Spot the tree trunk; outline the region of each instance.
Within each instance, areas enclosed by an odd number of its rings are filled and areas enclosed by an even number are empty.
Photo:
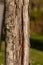
[[[24,56],[23,65],[29,65],[29,48],[30,44],[29,43],[29,15],[28,17],[29,13],[28,12],[29,4],[28,0],[24,0],[23,13],[23,25],[24,23],[23,27],[24,37]]]
[[[4,6],[4,2],[1,2],[0,0],[0,53],[1,51],[1,44],[2,46],[1,40],[2,28],[3,18]]]
[[[28,13],[29,1],[27,0],[5,0],[6,8],[5,18],[6,32],[6,65],[29,65],[29,47],[30,49],[29,44],[29,18]]]

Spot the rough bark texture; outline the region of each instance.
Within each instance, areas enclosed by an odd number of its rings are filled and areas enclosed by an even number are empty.
[[[28,14],[28,10],[29,4],[28,6],[29,2],[28,0],[5,0],[6,6],[6,11],[5,18],[6,32],[6,65],[29,65],[29,23]]]
[[[24,37],[24,54],[23,65],[29,65],[29,46],[30,48],[29,39],[29,18],[28,14],[29,16],[28,12],[29,2],[28,0],[24,0],[23,13],[23,25],[24,23],[23,27]]]
[[[15,26],[14,23],[14,0],[7,0],[5,1],[6,5],[6,12],[5,19],[6,31],[6,65],[14,65],[14,59],[13,55],[14,51],[13,52],[14,48],[14,38],[15,38],[13,33],[14,31]]]

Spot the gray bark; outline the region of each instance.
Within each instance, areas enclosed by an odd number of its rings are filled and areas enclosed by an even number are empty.
[[[5,18],[6,32],[6,65],[29,65],[29,23],[28,14],[28,10],[29,4],[28,6],[29,1],[27,0],[8,0],[4,1],[6,2],[6,11]]]

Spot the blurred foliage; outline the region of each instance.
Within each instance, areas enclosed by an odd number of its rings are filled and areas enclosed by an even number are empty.
[[[43,0],[30,0],[30,20],[32,21],[43,20]]]
[[[39,11],[35,12],[34,11],[30,12],[30,20],[32,21],[43,20],[43,11]]]

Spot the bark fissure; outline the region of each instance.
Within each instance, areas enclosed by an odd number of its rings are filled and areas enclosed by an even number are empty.
[[[6,0],[6,13],[5,18],[6,30],[7,34],[6,35],[6,45],[7,43],[6,50],[6,65],[29,65],[29,59],[28,61],[29,57],[29,38],[28,33],[29,35],[28,26],[29,26],[28,23],[29,22],[28,17],[28,0],[7,0],[9,1]]]

